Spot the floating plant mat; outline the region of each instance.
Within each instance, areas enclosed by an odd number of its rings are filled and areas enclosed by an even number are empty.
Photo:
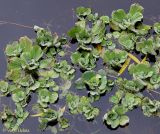
[[[123,9],[119,9],[112,12],[111,17],[107,16],[99,16],[98,13],[94,13],[90,8],[80,7],[76,8],[77,21],[74,26],[70,29],[66,35],[60,37],[43,28],[36,26],[33,27],[37,35],[35,39],[32,40],[25,36],[14,42],[7,45],[5,52],[7,60],[7,71],[5,79],[0,81],[0,87],[1,97],[9,97],[12,99],[16,106],[14,110],[8,106],[4,106],[4,108],[0,115],[2,122],[8,131],[17,131],[22,123],[29,117],[38,118],[40,130],[44,131],[48,127],[50,123],[54,123],[60,130],[64,130],[69,127],[71,122],[66,118],[64,113],[68,112],[72,115],[82,114],[87,121],[94,120],[99,114],[101,110],[100,107],[95,107],[94,102],[98,103],[101,97],[112,91],[114,89],[115,94],[109,97],[108,100],[112,105],[106,109],[106,113],[102,118],[102,122],[114,129],[120,126],[126,126],[129,122],[129,117],[125,114],[139,107],[146,117],[154,116],[160,117],[160,101],[145,95],[144,91],[152,95],[152,92],[159,94],[158,90],[160,86],[160,59],[159,55],[160,45],[160,23],[158,22],[152,26],[142,23],[143,19],[143,7],[138,4],[132,4],[128,12],[124,11]],[[27,111],[27,106],[30,105],[30,96],[36,93],[37,99],[33,106],[33,111]],[[77,89],[80,92],[85,92],[89,95],[81,96],[76,94]],[[80,69],[82,75],[78,78],[74,77]],[[97,65],[97,62],[103,62],[99,70],[96,69]],[[62,100],[64,101],[63,105],[57,107],[58,103]],[[125,72],[132,79],[127,79],[123,74]],[[70,90],[72,85],[76,88],[74,90]],[[76,47],[75,52],[71,49]],[[138,58],[140,54],[142,58]],[[35,114],[31,114],[34,110]],[[77,43],[72,44],[73,41]]]

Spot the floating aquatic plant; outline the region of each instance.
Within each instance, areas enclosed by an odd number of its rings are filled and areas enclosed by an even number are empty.
[[[98,100],[100,97],[100,95],[105,94],[105,93],[110,91],[112,88],[114,84],[114,82],[113,81],[108,79],[106,76],[106,72],[103,70],[99,70],[97,73],[93,71],[87,71],[84,73],[83,73],[82,77],[77,80],[76,83],[78,89],[82,89],[87,87],[87,85],[89,90],[88,92],[92,99],[93,97],[93,100]]]
[[[135,34],[132,33],[122,32],[120,35],[118,40],[119,42],[125,49],[129,50],[133,50],[136,42],[137,38],[135,35]]]
[[[111,27],[116,30],[116,29],[119,30],[119,29],[126,30],[128,27],[128,29],[132,29],[132,27],[134,27],[136,23],[141,21],[143,18],[143,7],[138,4],[132,4],[128,13],[126,13],[123,9],[119,9],[115,11],[112,12],[111,25],[112,23]]]
[[[71,60],[73,64],[75,64],[79,65],[81,69],[86,70],[90,70],[95,68],[96,66],[96,61],[99,56],[98,57],[98,52],[95,52],[93,49],[91,53],[91,50],[81,50],[81,52],[78,51],[73,53],[71,56]]]
[[[112,51],[106,50],[103,56],[103,59],[105,63],[107,63],[113,67],[117,68],[115,67],[121,67],[123,63],[124,63],[127,58],[127,56],[128,56],[126,51],[118,50],[114,50]]]
[[[95,118],[97,115],[98,117],[99,112],[99,109],[95,107],[94,108],[91,104],[91,100],[88,98],[84,96],[80,97],[77,95],[76,95],[69,93],[68,95],[67,93],[66,99],[69,109],[72,114],[77,114],[82,113],[85,117],[87,120],[91,120]]]
[[[18,41],[14,41],[6,46],[5,52],[7,60],[7,70],[5,79],[0,81],[0,91],[1,97],[6,96],[11,97],[16,107],[14,111],[6,105],[0,114],[0,118],[5,127],[10,131],[16,132],[27,117],[29,117],[30,111],[25,110],[29,104],[32,96],[37,95],[37,100],[32,108],[37,113],[30,116],[33,117],[37,117],[39,121],[41,130],[45,130],[51,123],[58,126],[58,129],[62,130],[68,128],[70,123],[68,119],[65,116],[65,112],[76,115],[82,114],[88,121],[94,120],[99,114],[100,110],[100,106],[96,107],[95,100],[98,105],[100,98],[113,89],[116,89],[115,93],[110,96],[109,101],[113,105],[110,110],[109,108],[103,118],[104,123],[112,128],[116,128],[119,126],[126,126],[129,122],[129,118],[126,113],[140,107],[145,116],[155,116],[159,117],[160,109],[160,101],[146,96],[143,92],[147,91],[150,95],[152,91],[159,94],[158,89],[160,86],[160,60],[159,56],[160,44],[160,40],[159,36],[160,32],[160,23],[158,22],[154,23],[153,26],[143,24],[143,7],[137,3],[131,5],[128,13],[122,9],[119,9],[112,12],[111,19],[106,15],[101,16],[96,13],[90,8],[82,7],[78,7],[75,12],[78,19],[74,26],[67,32],[68,38],[64,36],[58,36],[57,34],[38,26],[33,26],[37,36],[32,40],[25,36],[20,38]],[[86,89],[87,95],[85,96],[76,95],[76,89]],[[75,40],[75,51],[70,52],[69,48],[73,45],[69,40]],[[142,61],[138,55],[135,55],[138,51],[142,55]],[[125,78],[126,74],[130,75],[130,79]],[[79,70],[81,71],[81,75],[76,75]],[[69,88],[75,88],[71,92]],[[150,30],[154,31],[153,36]],[[108,31],[109,26],[112,30]]]
[[[16,110],[14,111],[16,112],[10,111],[12,110],[8,107],[5,107],[3,111],[0,113],[1,117],[1,121],[2,120],[5,127],[9,130],[13,132],[15,132],[23,122],[28,116],[29,114],[28,112],[23,110],[21,106],[17,106]]]
[[[109,111],[107,111],[109,112],[105,114],[103,118],[104,122],[108,125],[109,125],[113,128],[115,128],[119,126],[119,125],[122,126],[127,125],[125,124],[129,123],[129,117],[125,115],[126,111],[125,107],[116,105],[117,106],[115,106]]]

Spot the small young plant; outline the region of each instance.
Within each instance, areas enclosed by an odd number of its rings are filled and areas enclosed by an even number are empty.
[[[79,53],[81,52],[74,52],[71,56],[71,60],[73,64],[76,64],[80,66],[80,68],[82,68],[84,70],[90,70],[95,68],[96,66],[96,62],[97,56],[92,53],[87,51],[82,51],[84,52]]]
[[[114,129],[117,128],[119,126],[123,126],[127,124],[128,122],[129,124],[129,117],[126,115],[125,114],[127,111],[124,106],[121,106],[117,105],[115,106],[109,111],[104,115],[103,119],[106,124],[112,126],[110,127]]]
[[[16,110],[14,111],[16,112],[12,112],[10,108],[9,107],[5,107],[3,111],[0,113],[1,117],[1,121],[2,120],[4,125],[8,130],[12,132],[16,132],[16,131],[23,122],[28,116],[29,114],[28,112],[23,110],[21,106],[17,106]]]
[[[123,63],[124,63],[127,58],[128,55],[126,51],[120,50],[114,50],[112,51],[106,50],[103,56],[103,58],[104,62],[108,64],[112,67],[114,68],[121,67]]]
[[[119,37],[118,40],[120,44],[125,48],[123,49],[129,50],[133,50],[134,49],[137,38],[135,35],[135,34],[132,33],[122,32]]]
[[[108,79],[106,75],[106,72],[103,70],[99,70],[97,73],[93,71],[87,71],[84,73],[83,73],[82,77],[77,80],[76,83],[78,89],[80,89],[87,88],[88,85],[88,91],[89,90],[88,92],[91,98],[93,98],[93,100],[98,100],[102,94],[106,94],[104,93],[111,91],[112,87],[113,87],[114,83],[113,81]]]
[[[160,33],[160,23],[159,22],[155,22],[157,23],[154,23],[153,27],[155,32],[157,32],[155,33],[159,35]]]
[[[72,114],[83,114],[87,120],[92,120],[97,116],[99,115],[99,109],[95,107],[94,108],[91,104],[91,100],[88,98],[84,96],[80,97],[77,95],[76,95],[69,93],[68,95],[67,93],[66,100],[67,104],[69,109]]]
[[[115,11],[112,12],[111,25],[112,29],[116,30],[120,30],[120,29],[124,30],[128,29],[132,30],[132,29],[135,25],[136,23],[141,21],[143,18],[143,7],[138,4],[132,4],[128,13],[126,13],[123,9],[119,9]]]
[[[159,114],[158,114],[160,110],[160,102],[156,100],[152,100],[146,97],[142,100],[142,108],[144,115],[149,117],[152,116],[159,116]]]

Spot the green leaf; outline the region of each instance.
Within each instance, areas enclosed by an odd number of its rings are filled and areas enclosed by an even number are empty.
[[[47,79],[52,78],[58,78],[59,76],[59,74],[53,70],[39,70],[39,73],[38,71],[39,76],[43,77]]]
[[[86,27],[86,23],[85,20],[81,20],[81,21],[76,22],[75,26],[68,31],[68,34],[71,38],[76,39],[77,39],[77,41],[81,44],[87,44],[91,42],[91,37],[88,27]]]
[[[108,24],[110,21],[109,17],[107,16],[101,16],[100,19],[103,23]]]
[[[125,115],[123,116],[121,116],[120,119],[120,125],[123,126],[127,124],[128,122],[129,124],[129,117]]]
[[[131,15],[133,15],[138,12],[141,13],[143,13],[144,8],[140,5],[137,3],[133,4],[132,4],[130,8],[129,13]]]
[[[136,50],[142,52],[144,54],[149,54],[156,55],[156,51],[157,47],[155,43],[154,42],[153,38],[152,37],[148,38],[146,41],[146,39],[142,39],[141,41],[136,43]]]
[[[73,64],[78,64],[79,60],[81,57],[81,53],[77,52],[73,53],[71,56],[71,60]]]
[[[31,58],[35,60],[36,61],[38,61],[43,55],[42,49],[37,45],[35,45],[32,47],[32,51],[31,49],[30,54]]]
[[[46,30],[43,28],[36,26],[34,26],[34,30],[37,32],[37,36],[36,41],[38,45],[43,46],[49,47],[53,45],[53,37],[51,32]]]
[[[29,114],[28,112],[23,110],[21,106],[17,106],[14,113],[11,111],[9,107],[5,107],[2,113],[1,112],[2,116],[1,118],[3,122],[3,123],[7,130],[11,132],[15,132],[18,131],[19,126],[21,125],[28,116]]]
[[[92,80],[90,79],[96,76],[96,75],[94,71],[85,71],[87,72],[83,73],[82,78],[85,82],[86,81]]]
[[[122,106],[115,105],[113,108],[104,115],[103,119],[106,123],[106,124],[111,126],[112,128],[116,128],[120,125],[122,126],[126,125],[129,121],[129,118],[125,115],[126,111],[126,109]]]
[[[135,95],[130,93],[126,93],[124,98],[122,100],[122,105],[126,107],[127,109],[132,110],[134,110],[132,109],[139,105],[141,104],[141,99]]]
[[[52,92],[50,95],[50,101],[48,102],[52,103],[55,103],[57,101],[58,97],[58,93],[56,92]]]
[[[138,35],[144,35],[148,34],[148,33],[151,28],[151,26],[149,25],[144,24],[140,23],[135,27],[134,27],[130,29]]]
[[[72,28],[67,32],[68,36],[70,36],[72,38],[76,39],[76,34],[79,34],[77,33],[81,31],[81,27],[77,26],[76,26]]]
[[[26,93],[24,91],[20,90],[17,91],[16,90],[12,96],[13,101],[17,103],[22,101],[26,99]]]
[[[91,14],[91,10],[92,9],[83,7],[80,7],[76,8],[76,15],[79,17],[84,17],[90,14]]]
[[[112,23],[116,23],[114,24],[117,25],[122,29],[124,30],[128,27],[125,25],[123,25],[123,21],[126,19],[127,15],[123,9],[118,9],[117,11],[113,11],[112,14]],[[115,28],[113,27],[112,27],[113,29]]]
[[[105,27],[105,23],[103,21],[97,20],[94,24],[91,31],[92,35],[92,43],[96,43],[97,44],[102,42],[103,40],[104,35],[106,30]]]
[[[60,128],[65,129],[69,127],[70,125],[68,119],[65,118],[61,118],[59,122]]]
[[[135,25],[136,23],[141,21],[143,18],[143,13],[142,15],[143,9],[143,7],[138,4],[132,4],[130,8],[129,13],[124,13],[126,12],[122,9],[119,9],[115,11],[112,12],[112,17],[110,25],[113,30],[117,30],[119,31],[120,29],[124,30],[128,29],[132,31],[132,28],[136,26]]]
[[[67,93],[66,100],[67,104],[69,109],[72,114],[78,114],[78,108],[77,110],[79,103],[80,99],[79,96],[75,95],[69,93],[68,95]]]
[[[49,67],[49,69],[53,67],[55,64],[55,59],[51,58],[46,58],[48,59],[44,59],[40,61],[40,66],[38,67],[48,69]]]
[[[125,51],[120,50],[116,50],[110,51],[106,50],[103,57],[104,62],[109,64],[110,65],[114,67],[121,67],[121,66],[125,61],[127,58],[127,52]]]
[[[7,82],[2,80],[1,82],[0,80],[0,90],[2,93],[6,93],[8,90],[8,83]]]
[[[7,56],[16,56],[20,55],[22,51],[21,47],[18,42],[14,41],[16,42],[11,43],[13,44],[8,44],[6,48],[5,52]]]
[[[38,90],[38,103],[43,107],[47,107],[48,105],[48,103],[55,103],[57,101],[58,97],[58,93],[56,92],[51,92],[47,89],[46,88]]]
[[[96,58],[97,58],[94,54],[93,56],[93,51],[92,53],[87,51],[84,51],[84,50],[80,53],[81,52],[76,52],[71,55],[71,57],[72,63],[77,64],[84,70],[90,70],[96,67],[95,62],[96,62]]]
[[[132,24],[136,24],[135,23],[142,20],[143,18],[143,13],[142,15],[143,11],[143,7],[136,3],[137,4],[132,4],[130,8],[128,16],[129,16],[130,20],[132,23]]]
[[[65,80],[72,80],[74,77],[75,70],[66,60],[62,60],[61,62],[55,64],[54,69],[58,74],[59,72],[60,77]]]
[[[118,104],[121,100],[123,96],[124,92],[121,90],[117,90],[119,91],[116,91],[115,95],[111,96],[109,100],[111,102],[115,104]]]
[[[22,50],[22,52],[27,52],[31,50],[32,46],[32,40],[30,39],[26,36],[23,37],[22,36],[19,40],[19,43]]]
[[[133,76],[133,77],[141,79],[146,79],[152,77],[152,76],[155,72],[155,69],[150,66],[149,64],[145,64],[141,63],[142,64],[136,64],[138,65],[131,64],[128,69],[130,74],[134,75]]]
[[[93,71],[87,71],[83,73],[81,78],[76,81],[76,84],[78,84],[78,88],[82,89],[86,87],[89,91],[89,94],[93,100],[94,101],[99,99],[100,95],[105,93],[111,90],[114,84],[112,80],[108,80],[108,77],[107,79],[106,74],[104,70],[99,70],[98,73],[97,73]]]
[[[131,92],[136,93],[140,91],[144,88],[145,84],[143,83],[138,79],[133,80],[121,79],[123,78],[118,78],[116,82],[117,82],[117,86],[118,85],[120,89],[126,90],[128,93],[128,91]]]
[[[40,87],[40,82],[36,81],[33,85],[30,86],[28,90],[30,91],[34,91]]]
[[[123,32],[125,33],[121,33],[119,39],[118,40],[121,45],[126,49],[129,50],[133,50],[134,49],[135,41],[136,43],[136,38],[134,34],[130,33]]]
[[[153,25],[154,31],[158,34],[160,34],[160,23],[158,22],[154,23],[154,27]]]
[[[153,85],[154,89],[158,89],[160,85],[159,86],[160,82],[160,76],[157,74],[153,75],[150,79],[150,83]]]
[[[85,107],[83,108],[84,112],[84,116],[85,116],[87,120],[91,120],[95,118],[95,117],[99,115],[99,109],[97,108],[93,108]]]
[[[80,78],[75,81],[76,87],[76,89],[85,89],[85,85],[82,79]]]
[[[20,59],[22,58],[16,57],[12,57],[14,58],[10,58],[10,60],[8,64],[8,70],[10,70],[21,69],[22,68],[23,60]]]
[[[18,81],[19,84],[25,87],[29,87],[30,85],[34,83],[34,81],[31,75],[28,75],[21,77]]]
[[[142,108],[144,115],[149,117],[153,115],[154,117],[154,115],[158,115],[158,111],[160,107],[160,102],[155,100],[152,100],[146,97],[142,100]]]
[[[59,56],[64,57],[65,56],[65,52],[64,51],[60,51],[58,54]]]
[[[58,119],[58,112],[50,108],[46,108],[48,109],[44,109],[43,112],[42,116],[39,118],[40,126],[39,126],[41,130],[45,130],[48,125],[49,122],[53,122],[57,123]]]
[[[36,45],[35,44],[29,52],[26,52],[22,53],[21,57],[20,57],[24,62],[22,65],[23,68],[26,68],[30,70],[36,69],[39,65],[39,62],[38,62],[41,57],[43,56],[43,52],[41,48],[38,46]]]
[[[127,111],[127,109],[122,105],[118,106],[115,106],[114,108],[115,112],[119,115],[122,115],[126,113]]]
[[[76,95],[69,93],[68,95],[67,93],[66,99],[69,109],[72,114],[76,114],[80,113],[84,115],[88,121],[89,120],[94,119],[97,115],[98,117],[99,111],[100,110],[96,108],[92,106],[91,106],[89,98],[88,98],[84,96],[80,97],[77,95]]]

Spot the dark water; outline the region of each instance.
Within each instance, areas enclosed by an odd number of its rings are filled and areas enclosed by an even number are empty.
[[[137,2],[141,4],[145,8],[144,15],[144,22],[148,24],[153,24],[154,21],[160,21],[160,12],[159,8],[160,2],[159,0],[0,0],[0,21],[2,20],[9,21],[31,26],[36,25],[34,24],[44,27],[48,27],[52,32],[56,32],[60,34],[66,33],[67,30],[74,25],[75,19],[74,11],[73,9],[79,6],[84,6],[91,7],[97,12],[102,15],[110,15],[112,11],[121,8],[128,10],[129,6],[133,3]],[[101,109],[101,115],[93,122],[87,122],[83,117],[79,116],[73,116],[65,115],[70,118],[71,122],[71,127],[67,130],[63,132],[58,132],[58,134],[108,134],[160,134],[159,128],[160,124],[160,119],[152,117],[150,118],[145,117],[139,109],[133,111],[128,113],[129,117],[130,117],[130,121],[129,125],[123,128],[119,128],[113,131],[107,128],[102,122],[102,118],[105,112],[111,107],[108,101],[108,97],[112,94],[110,93],[103,97],[102,97],[98,103],[98,107]],[[6,70],[6,62],[4,53],[4,49],[7,43],[11,41],[16,40],[21,36],[26,35],[34,39],[35,35],[32,29],[24,28],[13,25],[7,24],[5,25],[0,25],[0,79],[4,78]],[[34,119],[28,118],[22,126],[22,128],[29,129],[29,134],[38,134],[43,133],[38,130],[38,122],[37,118]],[[13,105],[9,98],[5,99],[2,99],[3,103],[8,103],[9,105]],[[6,134],[9,132],[3,132],[3,127],[0,123],[0,134]],[[45,134],[50,134],[50,130],[43,132]],[[32,96],[32,102],[34,102],[36,96]],[[3,107],[0,105],[0,109]]]

